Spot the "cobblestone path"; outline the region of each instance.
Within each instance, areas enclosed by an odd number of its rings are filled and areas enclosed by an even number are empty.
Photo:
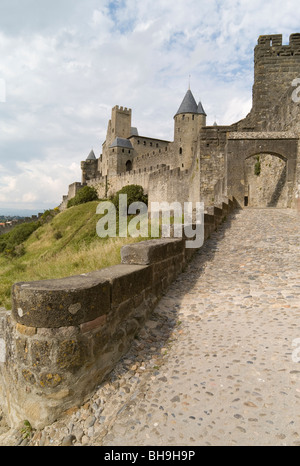
[[[102,442],[106,445],[300,445],[300,362],[300,348],[300,307],[300,219],[294,211],[270,209],[266,210],[246,209],[238,213],[234,219],[213,236],[165,296],[156,312],[163,313],[168,309],[176,309],[180,323],[175,342],[166,351],[167,357],[155,375],[148,377],[141,393],[126,406]]]
[[[106,382],[100,386],[90,402],[64,419],[35,434],[31,445],[59,445],[63,444],[115,446],[146,445],[158,446],[245,445],[300,445],[300,218],[295,211],[282,209],[247,209],[236,211],[211,237],[196,255],[183,274],[173,283],[129,352]]]

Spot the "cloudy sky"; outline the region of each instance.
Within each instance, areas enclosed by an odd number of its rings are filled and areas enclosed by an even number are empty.
[[[81,180],[80,162],[86,158],[92,148],[99,157],[113,105],[120,105],[132,108],[134,126],[138,126],[139,134],[173,140],[173,118],[188,88],[190,75],[191,89],[197,101],[201,101],[208,116],[207,123],[231,124],[247,115],[251,107],[253,76],[253,49],[260,34],[281,33],[286,44],[291,33],[300,32],[300,10],[298,0],[223,0],[29,0],[0,0],[0,213],[5,208],[39,211],[58,206],[70,183]]]

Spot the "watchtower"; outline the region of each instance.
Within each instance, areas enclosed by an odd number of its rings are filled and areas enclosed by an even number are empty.
[[[175,156],[178,160],[179,167],[184,168],[189,168],[195,152],[198,135],[202,127],[206,125],[206,114],[201,103],[197,104],[195,99],[190,89],[186,93],[184,98],[177,112],[174,117],[174,144]]]
[[[282,45],[282,34],[259,36],[257,44],[254,51],[254,74],[253,97],[253,112],[257,129],[263,130],[268,129],[271,123],[276,119],[276,129],[283,129],[278,127],[278,121],[280,118],[281,107],[285,98],[291,100],[291,96],[293,89],[291,83],[295,78],[299,78],[300,64],[300,33],[290,34],[289,45]]]

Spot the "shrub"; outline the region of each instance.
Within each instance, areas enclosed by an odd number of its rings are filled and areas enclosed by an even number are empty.
[[[15,226],[11,231],[0,237],[0,252],[3,252],[8,255],[15,256],[21,256],[24,252],[24,248],[20,246],[23,242],[27,240],[32,233],[40,227],[40,222],[33,222],[29,223],[25,223]]]
[[[256,160],[257,160],[255,164],[254,171],[256,176],[259,176],[261,172],[261,166],[260,157],[258,156],[257,155]]]
[[[56,231],[54,234],[54,238],[57,240],[62,238],[63,236],[61,232],[60,231]]]
[[[52,219],[58,212],[53,209],[47,209],[49,210],[45,210],[40,219],[42,223],[46,223],[52,220]]]
[[[84,188],[79,189],[74,198],[73,198],[68,201],[67,208],[84,203],[93,201],[98,200],[98,195],[96,190],[94,187],[86,186],[82,187]]]
[[[139,185],[129,185],[124,187],[120,190],[113,196],[112,201],[118,211],[119,205],[119,195],[122,194],[126,194],[127,196],[127,208],[128,210],[128,206],[134,202],[142,202],[148,205],[148,197],[145,193],[144,195],[143,187]]]

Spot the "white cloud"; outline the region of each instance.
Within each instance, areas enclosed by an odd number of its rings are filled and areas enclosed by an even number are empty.
[[[253,49],[260,34],[281,33],[286,43],[290,33],[298,32],[300,13],[296,0],[281,1],[211,0],[163,0],[159,2],[131,0],[116,1],[102,0],[54,0],[42,6],[39,0],[27,0],[26,5],[15,0],[0,0],[0,78],[6,82],[6,102],[1,104],[0,163],[6,170],[0,181],[0,207],[8,202],[3,186],[17,180],[18,202],[25,207],[29,205],[43,206],[47,199],[50,208],[66,192],[69,183],[80,180],[80,161],[85,158],[92,147],[99,155],[111,109],[116,104],[133,108],[133,124],[143,134],[169,139],[173,139],[173,117],[186,91],[190,74],[192,90],[197,100],[201,99],[208,116],[208,123],[230,124],[244,117],[250,110],[253,79]],[[33,173],[28,170],[33,164],[36,168]]]
[[[20,209],[24,205],[29,209],[33,209],[38,207],[45,209],[59,205],[62,200],[62,195],[67,193],[67,188],[70,183],[80,175],[78,164],[69,160],[64,163],[60,163],[57,158],[46,157],[44,160],[32,160],[29,162],[18,162],[17,165],[20,170],[19,173],[6,175],[2,178],[0,186],[0,202],[7,206]]]

